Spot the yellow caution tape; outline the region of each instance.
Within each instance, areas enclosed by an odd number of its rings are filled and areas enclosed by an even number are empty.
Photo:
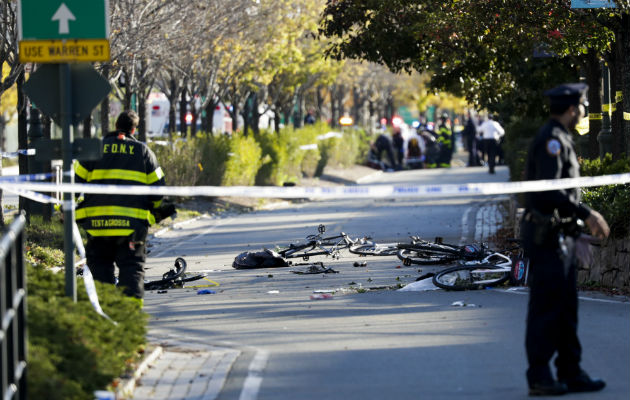
[[[576,129],[580,135],[584,135],[588,133],[589,131],[589,118],[584,117],[580,120],[576,127]]]

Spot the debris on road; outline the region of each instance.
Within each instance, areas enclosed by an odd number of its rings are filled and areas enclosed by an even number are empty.
[[[311,301],[312,300],[316,300],[331,299],[333,298],[333,295],[329,293],[323,293],[319,294],[314,294],[310,296]]]
[[[439,290],[439,288],[433,284],[432,280],[428,279],[417,281],[410,283],[398,290],[399,291],[424,291]]]
[[[305,266],[307,267],[299,270],[291,270],[292,273],[299,274],[311,274],[334,273],[339,273],[335,269],[325,267],[322,262],[317,262],[315,263],[304,263],[294,264],[294,266]]]
[[[478,307],[477,305],[473,304],[469,304],[464,301],[456,301],[452,303],[451,306],[462,307]]]
[[[198,296],[199,295],[210,294],[216,294],[216,291],[209,289],[201,289],[197,291]]]

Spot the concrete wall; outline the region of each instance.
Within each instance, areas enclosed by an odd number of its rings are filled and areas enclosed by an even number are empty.
[[[578,276],[578,282],[583,283],[594,283],[609,287],[626,288],[630,288],[630,237],[623,239],[613,239],[607,240],[600,246],[593,247],[593,262],[587,267],[579,271]]]

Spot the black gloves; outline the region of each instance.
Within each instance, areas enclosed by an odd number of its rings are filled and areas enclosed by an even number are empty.
[[[161,206],[156,208],[152,210],[152,214],[154,215],[156,222],[160,223],[159,222],[169,217],[174,217],[176,211],[175,204],[166,202],[163,202]]]

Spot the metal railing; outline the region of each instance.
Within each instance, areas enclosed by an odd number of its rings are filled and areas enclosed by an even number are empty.
[[[24,234],[25,218],[23,214],[19,214],[4,233],[0,241],[0,320],[1,324],[0,337],[0,394],[2,400],[17,399],[21,400],[26,399],[26,274],[24,260]]]

